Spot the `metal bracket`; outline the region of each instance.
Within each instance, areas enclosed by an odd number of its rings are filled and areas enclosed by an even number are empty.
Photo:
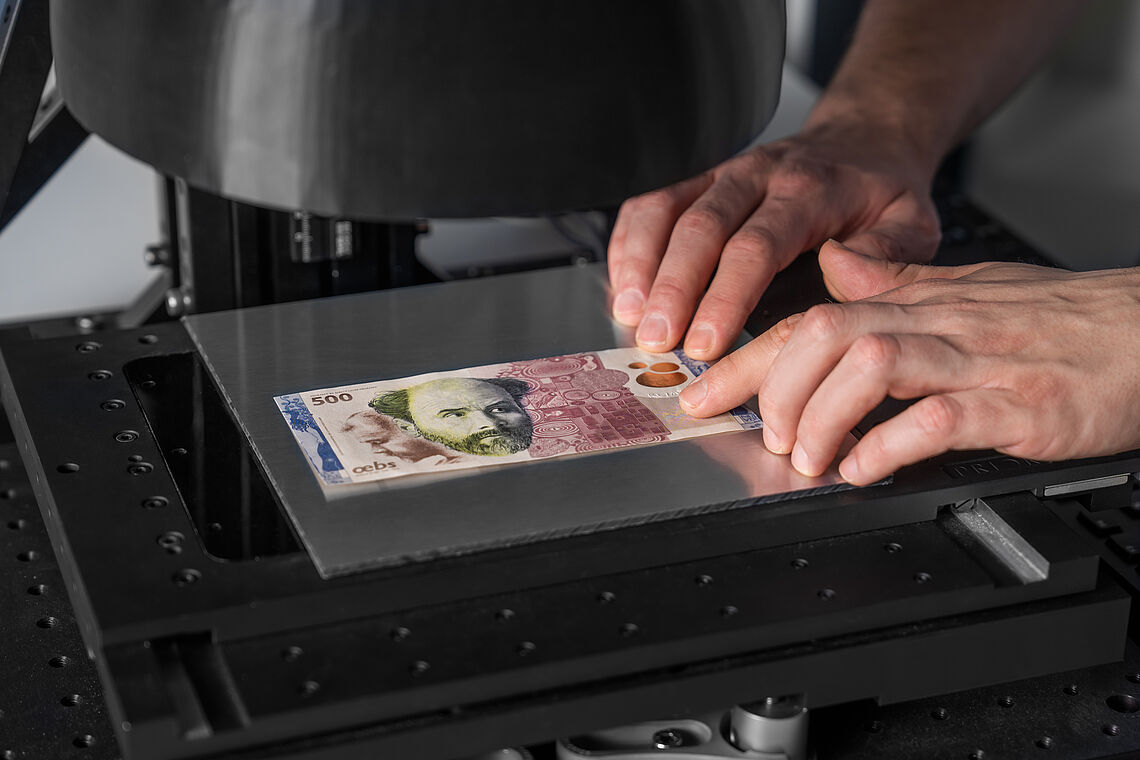
[[[953,512],[954,517],[984,545],[1024,584],[1045,580],[1049,573],[1049,562],[1027,541],[1007,523],[981,497],[955,506]]]

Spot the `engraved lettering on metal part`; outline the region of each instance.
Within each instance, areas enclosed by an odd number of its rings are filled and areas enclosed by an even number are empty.
[[[954,511],[954,517],[1010,569],[1022,583],[1030,583],[1047,579],[1049,570],[1049,563],[1039,552],[1011,527],[982,499],[975,499],[972,508],[960,511]]]
[[[942,468],[945,473],[954,479],[971,479],[1026,469],[1040,462],[1027,459],[1004,456],[999,456],[965,462],[961,462],[947,465]]]

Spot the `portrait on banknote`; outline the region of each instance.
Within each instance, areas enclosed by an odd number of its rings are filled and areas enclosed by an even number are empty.
[[[743,407],[710,419],[693,419],[680,410],[677,398],[682,390],[708,367],[680,353],[650,354],[631,347],[512,362],[322,389],[276,397],[276,401],[305,456],[323,482],[330,485],[381,480],[405,475],[511,464],[756,428],[763,425],[754,413]]]

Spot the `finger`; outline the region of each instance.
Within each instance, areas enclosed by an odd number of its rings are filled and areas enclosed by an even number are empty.
[[[820,246],[819,261],[828,290],[840,301],[853,301],[871,298],[883,302],[906,302],[905,296],[895,298],[887,295],[906,285],[929,279],[955,279],[993,265],[988,263],[949,267],[892,261],[858,252],[847,245],[831,239]]]
[[[845,242],[850,248],[886,260],[908,262],[928,262],[933,256],[941,239],[940,222],[936,209],[929,197],[904,194],[886,206],[870,226],[848,237]]]
[[[636,337],[638,345],[646,350],[657,352],[669,350],[678,344],[695,310],[699,297],[708,284],[727,241],[762,200],[763,189],[760,179],[753,175],[745,175],[742,170],[722,172],[713,185],[678,218],[653,284]]]
[[[680,394],[679,400],[684,412],[696,417],[707,417],[722,413],[734,408],[755,395],[773,360],[780,352],[802,319],[804,314],[794,314],[781,321],[739,350],[724,357],[706,371]]]
[[[875,427],[860,440],[839,465],[839,472],[844,479],[855,485],[865,485],[879,481],[904,466],[915,463],[949,450],[965,450],[1009,447],[1015,445],[1032,423],[1029,410],[1021,406],[1013,392],[999,389],[974,389],[925,397],[901,413]]]
[[[615,296],[612,310],[615,320],[633,327],[640,322],[648,296],[674,226],[682,212],[708,188],[712,181],[712,174],[706,173],[669,187],[627,200],[620,209],[609,251],[609,265],[610,280]]]
[[[916,312],[905,306],[862,302],[848,305],[828,304],[813,307],[805,313],[804,318],[776,358],[759,388],[757,397],[764,425],[764,441],[774,453],[791,453],[802,411],[814,392],[842,358],[856,338],[865,333],[885,333],[894,334],[923,332],[931,318],[925,312]]]
[[[622,259],[631,211],[630,203],[627,199],[620,207],[616,216],[614,224],[611,230],[607,248],[607,265],[610,283],[616,283],[616,265]]]
[[[975,364],[944,339],[929,335],[869,333],[856,338],[835,368],[820,384],[806,404],[799,419],[791,459],[793,466],[804,475],[815,476],[822,474],[834,458],[848,433],[887,396],[902,399],[975,387]]]
[[[780,198],[768,197],[726,244],[714,277],[696,312],[685,340],[685,352],[694,358],[709,360],[719,357],[729,348],[740,332],[763,292],[777,273],[810,244],[813,209],[819,207],[815,198]]]

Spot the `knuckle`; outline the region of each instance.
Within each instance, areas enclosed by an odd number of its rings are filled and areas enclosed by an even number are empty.
[[[774,343],[781,347],[788,342],[792,336],[797,326],[802,319],[802,315],[792,315],[777,322],[768,332],[772,337]]]
[[[749,225],[738,230],[727,243],[724,250],[725,256],[737,259],[752,264],[766,264],[771,261],[778,247],[779,242],[777,237],[770,229],[757,225]]]
[[[763,145],[739,155],[726,164],[726,169],[732,173],[744,177],[749,177],[759,173],[765,173],[769,171],[778,157],[778,151],[774,150],[774,145]]]
[[[888,371],[895,366],[901,352],[901,344],[894,336],[883,334],[868,334],[859,337],[853,343],[849,351],[856,366],[864,372],[870,374],[881,374]]]
[[[812,337],[817,339],[824,340],[832,338],[841,333],[847,321],[846,313],[840,305],[832,304],[823,304],[811,307],[805,314],[802,323],[802,329]]]
[[[828,185],[834,182],[836,171],[831,165],[813,161],[797,160],[786,160],[774,171],[772,179],[772,187],[779,196],[799,196],[812,194],[820,188]]]
[[[880,252],[886,260],[895,262],[908,260],[908,253],[907,249],[900,240],[890,235],[879,235],[877,241],[877,246]]]
[[[668,188],[656,190],[627,200],[622,209],[628,207],[630,214],[645,214],[662,215],[674,213],[677,201]]]
[[[942,236],[942,225],[937,209],[929,198],[923,197],[916,214],[911,223],[913,229],[926,241],[936,245]]]
[[[929,436],[946,436],[955,430],[961,422],[963,412],[960,404],[955,400],[945,396],[930,396],[916,403],[913,408],[915,421],[921,431]]]
[[[660,274],[653,285],[651,297],[654,301],[665,304],[685,302],[691,298],[691,288],[683,281],[672,275],[666,274]]]
[[[719,206],[707,200],[691,207],[681,215],[676,225],[677,231],[682,234],[700,237],[721,234],[728,224],[728,214]]]
[[[701,313],[712,321],[724,322],[726,321],[733,322],[738,318],[742,318],[750,309],[753,303],[748,303],[752,296],[743,292],[725,292],[720,289],[715,290],[710,289],[701,300]],[[756,294],[757,299],[760,294]]]

